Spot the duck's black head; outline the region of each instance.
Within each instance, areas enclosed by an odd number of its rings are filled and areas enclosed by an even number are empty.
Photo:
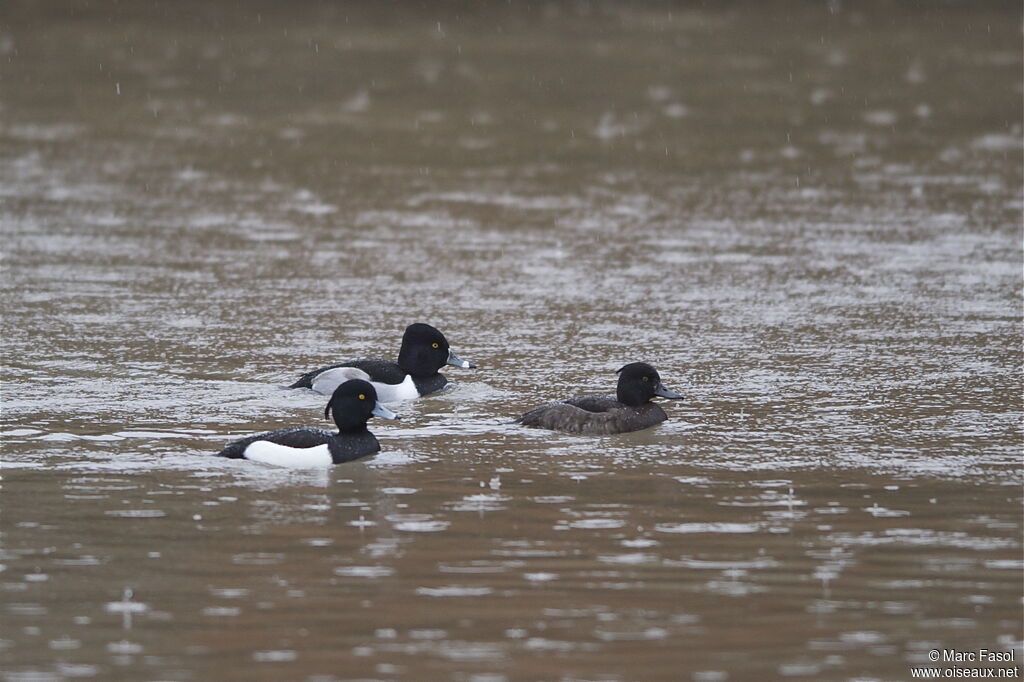
[[[387,419],[397,419],[399,416],[378,402],[375,388],[371,383],[357,378],[343,383],[335,390],[327,404],[324,414],[325,420],[332,417],[340,432],[363,431],[366,427],[366,423],[371,416],[377,416]]]
[[[465,368],[474,368],[475,365],[460,358],[450,350],[449,344],[443,334],[431,325],[420,323],[413,323],[406,328],[398,358],[398,364],[406,372],[414,377],[430,377],[437,373],[440,368],[447,364]]]
[[[618,370],[619,376],[617,388],[617,397],[618,401],[633,407],[637,407],[649,401],[656,395],[668,398],[682,398],[683,396],[665,387],[661,382],[660,375],[654,367],[646,363],[640,362],[634,362],[626,365]]]

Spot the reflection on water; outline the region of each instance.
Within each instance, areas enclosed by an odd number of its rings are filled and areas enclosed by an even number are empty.
[[[14,470],[5,477],[5,500],[20,520],[7,528],[5,581],[8,652],[14,661],[91,660],[99,677],[138,667],[203,676],[228,664],[255,670],[263,663],[294,661],[302,674],[328,673],[341,663],[356,676],[432,674],[573,668],[581,676],[598,675],[621,655],[641,653],[652,676],[667,676],[676,664],[745,675],[764,668],[756,652],[770,643],[776,664],[810,666],[810,677],[846,676],[855,665],[896,672],[941,642],[991,638],[993,647],[1013,645],[1020,571],[1018,526],[1006,507],[1019,491],[966,482],[828,472],[783,479],[642,461],[626,471],[598,453],[589,477],[504,457],[499,493],[480,474],[496,470],[467,447],[428,467],[368,463],[333,469],[329,475],[251,468],[226,477],[196,463],[192,472],[156,468],[141,472],[66,474],[52,481]],[[54,507],[33,512],[32,499],[48,494]],[[947,507],[970,511],[971,517],[950,518]]]
[[[3,216],[3,473],[0,524],[0,677],[13,680],[64,678],[201,679],[903,679],[935,649],[1020,651],[1021,587],[1021,151],[1021,8],[773,5],[714,8],[601,5],[419,8],[333,5],[46,8],[18,2],[0,9],[0,210]],[[402,328],[412,320],[435,323],[480,369],[448,371],[449,390],[401,407],[402,423],[370,423],[384,450],[369,460],[319,471],[280,470],[210,456],[234,436],[320,420],[324,397],[283,388],[309,367],[360,355],[395,356]],[[602,439],[520,429],[511,421],[529,407],[570,394],[611,392],[617,368],[632,360],[651,361],[687,400],[666,403],[669,421],[651,430]]]

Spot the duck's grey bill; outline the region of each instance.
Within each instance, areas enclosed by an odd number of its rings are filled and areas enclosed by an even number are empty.
[[[669,389],[664,386],[663,384],[659,383],[656,387],[654,391],[656,395],[667,398],[676,399],[680,399],[684,397],[684,396]]]
[[[384,406],[379,401],[376,402],[371,414],[384,419],[393,420],[400,419],[399,415]]]
[[[462,359],[453,352],[454,351],[449,350],[449,355],[446,364],[457,367],[470,369],[471,368],[476,368],[476,365],[468,361]]]

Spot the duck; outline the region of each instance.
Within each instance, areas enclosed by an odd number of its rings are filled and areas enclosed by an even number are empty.
[[[374,384],[379,400],[386,403],[414,399],[439,391],[447,385],[448,379],[438,371],[446,365],[469,369],[477,368],[475,364],[461,358],[451,349],[445,336],[433,326],[423,323],[413,323],[405,329],[397,361],[361,358],[319,368],[302,375],[290,388],[309,388],[318,393],[330,395],[341,382],[357,378],[362,378]],[[353,375],[349,369],[356,369],[366,377]]]
[[[290,427],[250,436],[231,442],[220,451],[218,456],[235,459],[245,459],[283,467],[304,468],[324,467],[351,461],[376,453],[380,450],[379,442],[367,428],[367,422],[372,415],[389,420],[400,419],[398,415],[380,403],[372,383],[361,379],[353,379],[344,382],[334,390],[324,412],[324,418],[333,420],[338,429],[337,433],[322,429],[309,427]]]
[[[666,412],[651,400],[656,396],[672,399],[682,399],[682,395],[665,387],[657,370],[650,364],[643,362],[634,362],[624,366],[617,371],[619,377],[615,396],[582,396],[548,404],[532,409],[515,421],[527,427],[541,428],[576,434],[593,435],[607,435],[631,432],[648,428],[667,420]]]

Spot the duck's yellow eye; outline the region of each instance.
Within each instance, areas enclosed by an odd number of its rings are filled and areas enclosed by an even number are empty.
[[[642,379],[643,382],[647,382],[649,381],[649,377],[645,376],[643,376]]]
[[[437,342],[433,342],[435,343],[432,343],[432,347],[435,349],[439,348],[439,344]]]
[[[365,394],[359,394],[358,397],[361,400],[365,400]]]

